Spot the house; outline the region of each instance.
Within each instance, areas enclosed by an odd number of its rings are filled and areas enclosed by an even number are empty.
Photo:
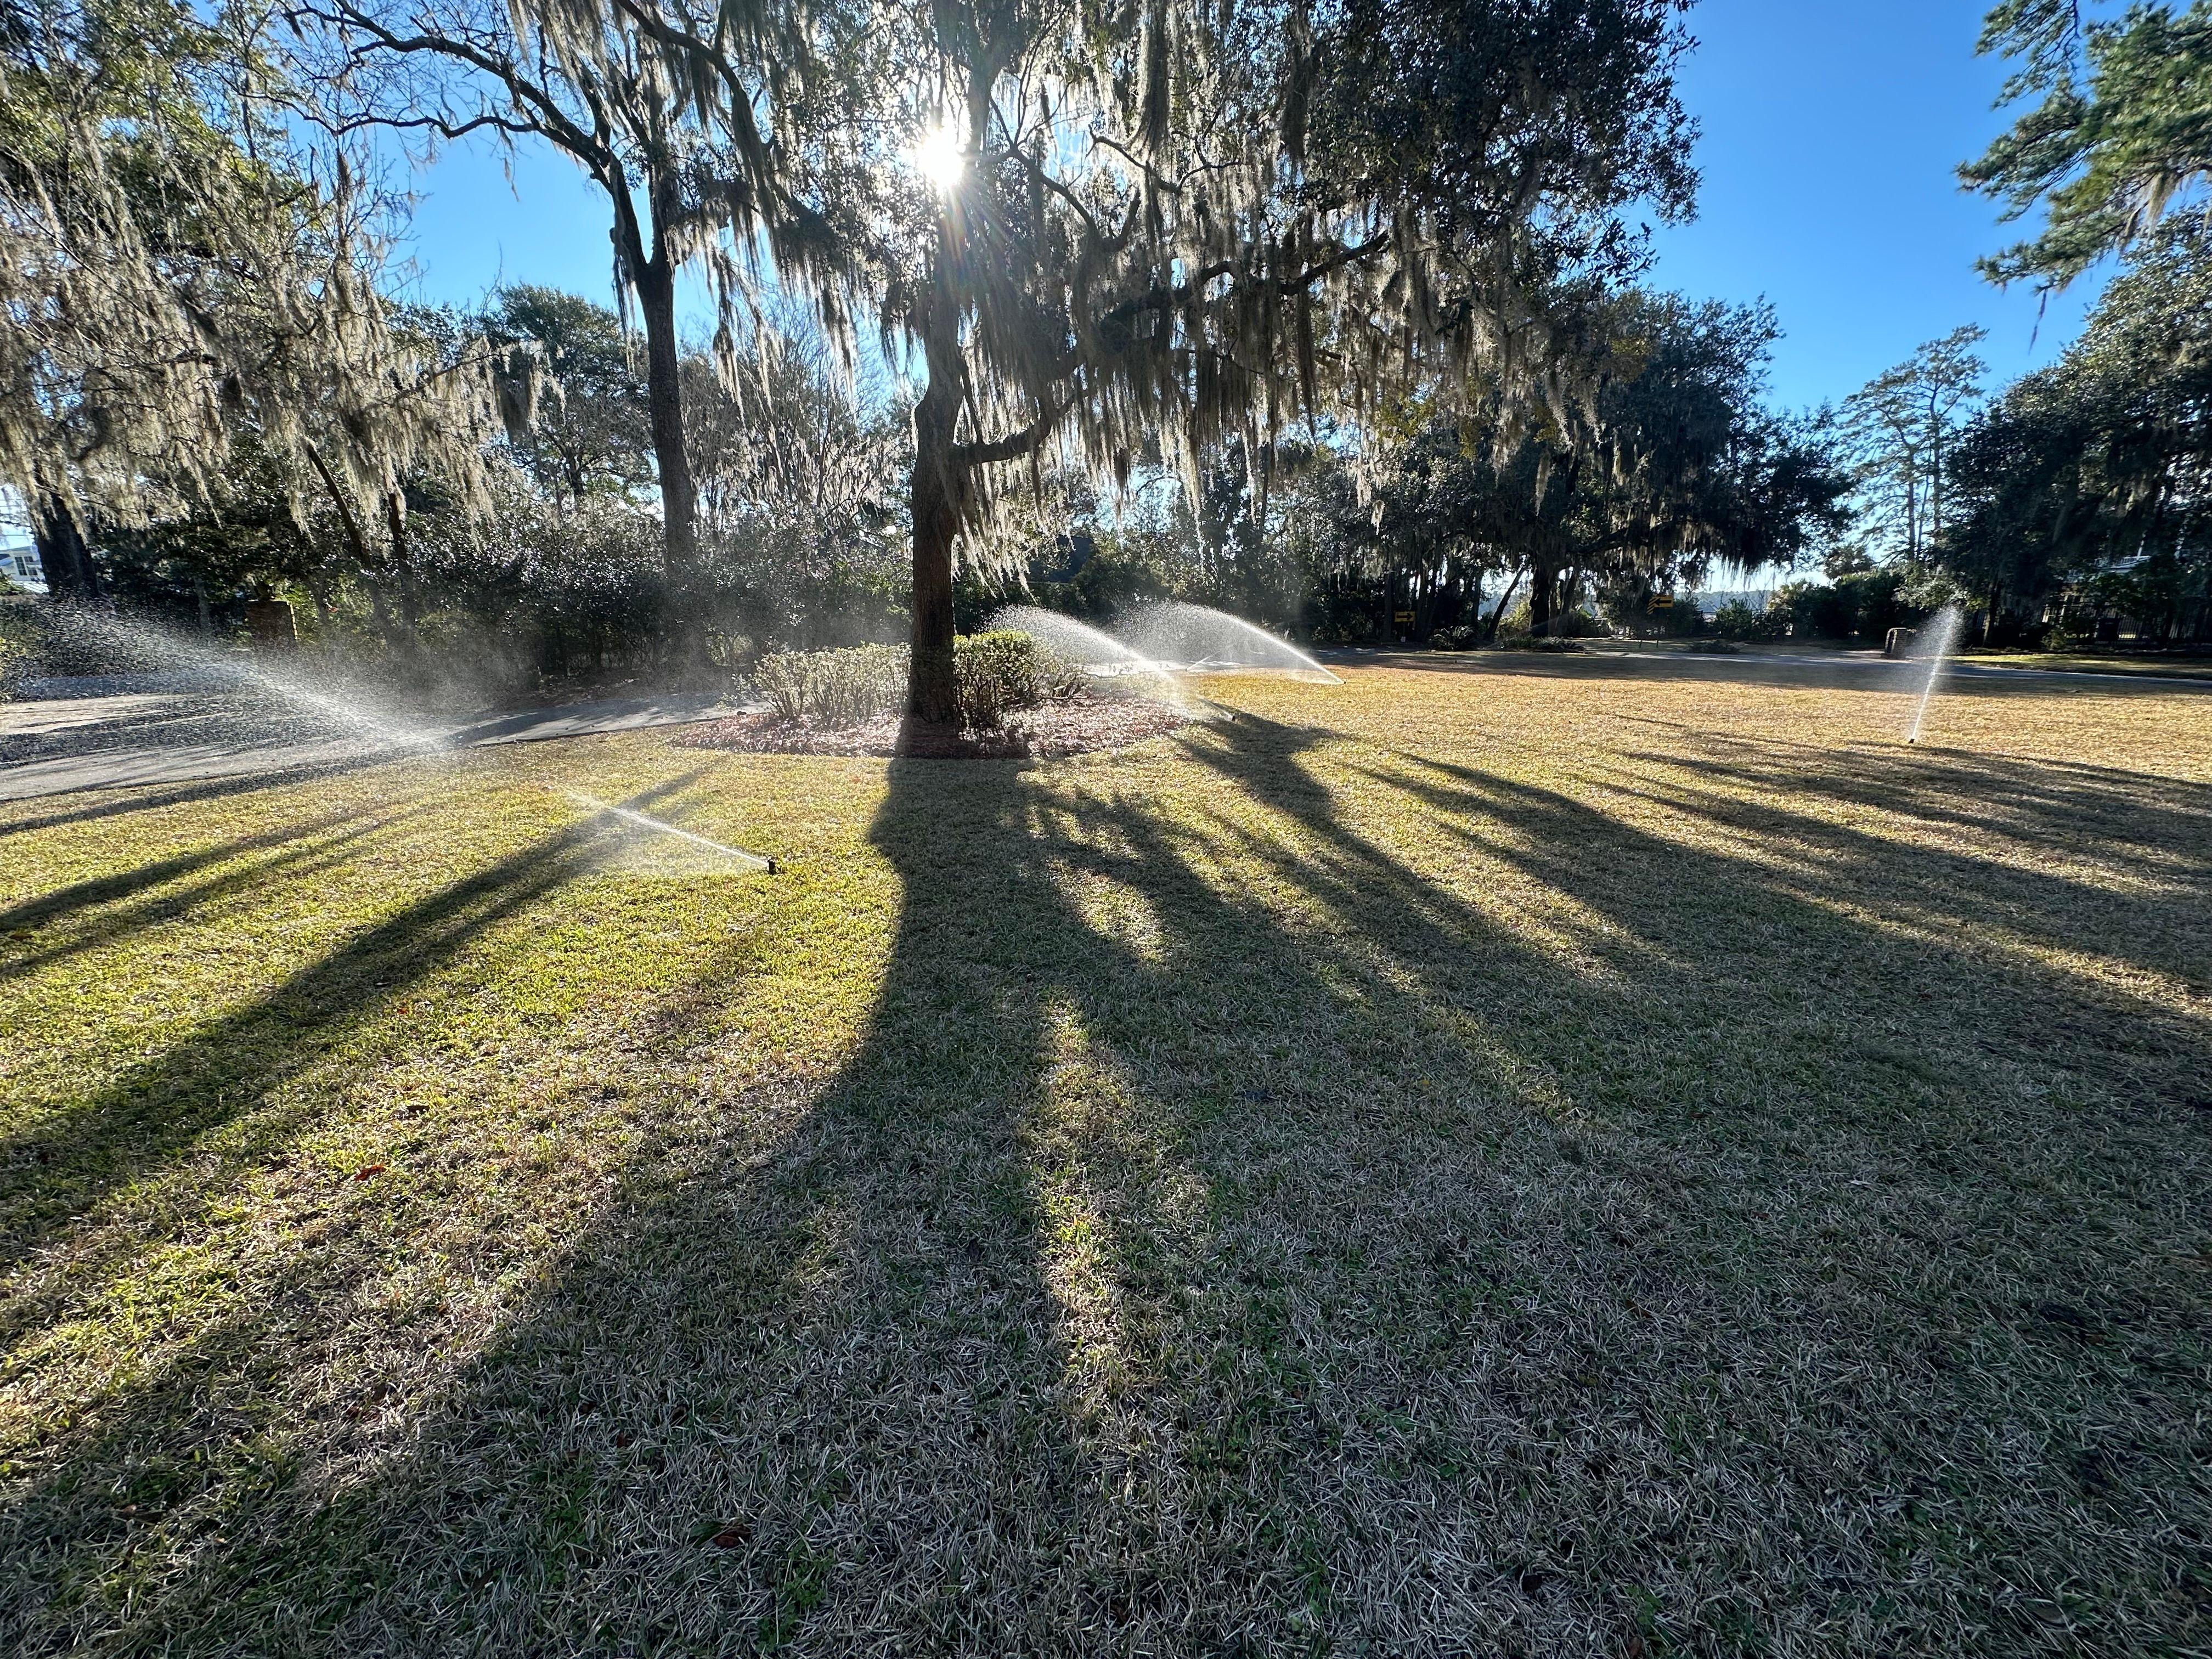
[[[40,592],[46,592],[42,564],[34,546],[27,542],[0,545],[0,577],[17,586]]]

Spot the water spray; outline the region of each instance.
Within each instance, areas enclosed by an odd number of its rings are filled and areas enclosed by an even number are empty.
[[[274,660],[182,637],[172,629],[88,606],[48,611],[47,623],[72,630],[98,653],[125,665],[125,674],[151,673],[179,678],[195,690],[257,698],[334,733],[349,732],[387,748],[434,752],[452,746],[447,734],[398,717],[340,684],[318,684],[298,662],[282,667]]]
[[[562,791],[572,802],[594,811],[611,816],[629,823],[682,841],[764,873],[778,873],[778,867],[773,859],[735,848],[637,811],[611,804],[572,788]]]
[[[1214,608],[1170,600],[1147,602],[1132,611],[1123,630],[1137,649],[1153,660],[1197,673],[1246,671],[1274,672],[1330,684],[1342,684],[1340,678],[1304,651],[1247,620]]]
[[[1964,617],[1959,606],[1951,604],[1939,611],[1929,630],[1929,666],[1906,743],[1916,746],[1919,742],[1927,711],[1948,655],[1954,650]]]
[[[991,626],[1027,633],[1061,659],[1097,677],[1139,676],[1148,689],[1176,708],[1189,712],[1188,699],[1167,668],[1112,635],[1061,614],[1031,606],[1012,606],[998,611],[991,619]]]

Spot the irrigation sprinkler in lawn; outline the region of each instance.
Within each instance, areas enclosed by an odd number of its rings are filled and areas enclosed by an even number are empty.
[[[1924,635],[1929,666],[1906,741],[1910,744],[1918,744],[1929,707],[1948,655],[1955,648],[1963,618],[1960,608],[1954,605],[1945,606],[1928,626]]]
[[[675,849],[705,861],[706,871],[690,870],[684,873],[712,873],[718,867],[729,873],[744,871],[776,874],[779,867],[771,858],[731,847],[630,809],[618,806],[571,787],[561,792],[573,803],[653,837],[667,837]]]

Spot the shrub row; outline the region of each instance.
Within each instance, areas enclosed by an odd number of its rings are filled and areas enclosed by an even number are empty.
[[[770,653],[762,657],[752,675],[756,685],[779,718],[793,722],[809,718],[840,725],[857,723],[896,711],[903,701],[908,673],[908,652],[905,647],[871,644],[832,650]]]
[[[908,647],[888,645],[865,645],[833,650],[771,653],[762,659],[754,672],[754,683],[780,718],[793,721],[808,719],[843,726],[897,712],[903,706],[908,668]],[[956,682],[963,722],[972,728],[993,729],[1001,726],[1008,714],[1072,693],[1080,683],[1081,673],[1043,648],[1032,635],[1012,629],[958,636],[955,648]]]

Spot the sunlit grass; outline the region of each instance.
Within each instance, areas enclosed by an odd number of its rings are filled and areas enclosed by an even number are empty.
[[[219,1652],[1146,1650],[2187,1651],[2212,1613],[2212,1510],[2203,1434],[2212,1128],[2212,696],[2053,682],[1963,683],[1905,749],[1905,696],[1840,672],[1440,659],[1322,687],[1249,678],[1207,686],[1243,715],[1114,755],[1035,766],[713,755],[635,734],[262,788],[226,783],[13,805],[0,867],[0,1647]],[[590,815],[576,790],[779,861],[762,877]]]

